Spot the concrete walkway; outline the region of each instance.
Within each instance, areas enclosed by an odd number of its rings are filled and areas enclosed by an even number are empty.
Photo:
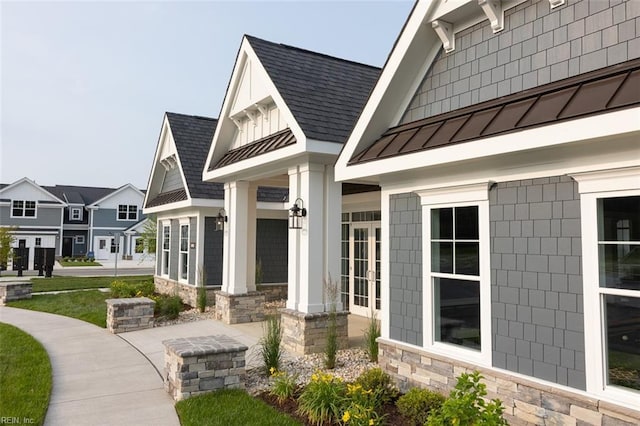
[[[53,373],[53,385],[50,403],[44,425],[166,425],[177,426],[179,422],[172,398],[164,391],[162,379],[146,358],[126,341],[92,324],[62,316],[1,306],[0,311],[0,321],[11,324],[30,334],[43,344],[50,357]]]

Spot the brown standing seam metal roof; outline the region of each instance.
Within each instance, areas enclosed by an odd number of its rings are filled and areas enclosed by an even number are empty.
[[[389,129],[372,145],[352,157],[348,164],[351,165],[439,147],[522,130],[536,126],[549,125],[558,122],[640,105],[640,58],[624,63],[541,86],[522,92]]]
[[[184,188],[160,194],[151,200],[147,203],[146,208],[149,208],[162,205],[180,201],[183,201],[188,199],[186,191]]]
[[[291,130],[288,128],[268,136],[259,140],[229,151],[219,160],[211,170],[223,167],[237,162],[286,147],[296,143],[296,139]]]

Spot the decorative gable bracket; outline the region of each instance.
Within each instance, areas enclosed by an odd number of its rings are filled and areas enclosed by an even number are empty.
[[[565,4],[565,0],[549,0],[551,10],[552,9],[561,6]]]
[[[267,108],[263,105],[255,103],[254,105],[267,122],[269,118],[269,112]]]
[[[165,158],[161,160],[160,161],[161,165],[165,168],[166,172],[176,167],[177,166],[177,162],[175,154],[170,156]]]
[[[455,48],[455,37],[453,31],[453,24],[440,20],[434,20],[432,23],[432,27],[441,40],[444,48],[447,53],[452,52]]]
[[[501,0],[478,0],[478,4],[482,9],[485,15],[486,15],[490,22],[491,27],[494,33],[501,32],[504,28],[504,11],[502,7]]]

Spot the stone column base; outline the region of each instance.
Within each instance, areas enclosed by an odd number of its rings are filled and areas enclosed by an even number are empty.
[[[282,344],[284,349],[291,352],[299,354],[321,353],[325,351],[327,334],[330,316],[329,312],[314,313],[310,314],[290,309],[280,309],[281,317],[281,322],[283,333]],[[336,323],[338,342],[338,348],[343,349],[348,347],[348,311],[336,312]]]
[[[255,322],[259,322],[265,319],[264,309],[265,295],[263,292],[251,292],[244,294],[235,295],[220,291],[215,291],[215,315],[216,319],[220,320],[227,324],[231,324]]]

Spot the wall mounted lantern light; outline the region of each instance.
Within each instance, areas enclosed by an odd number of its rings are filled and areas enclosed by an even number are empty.
[[[220,209],[217,216],[216,217],[216,225],[215,230],[218,231],[223,231],[225,227],[225,222],[229,221],[227,215],[226,217],[226,212],[223,208],[221,209]]]
[[[289,229],[302,229],[302,218],[307,216],[307,211],[304,207],[304,203],[301,198],[297,198],[294,202],[293,206],[289,210]]]

